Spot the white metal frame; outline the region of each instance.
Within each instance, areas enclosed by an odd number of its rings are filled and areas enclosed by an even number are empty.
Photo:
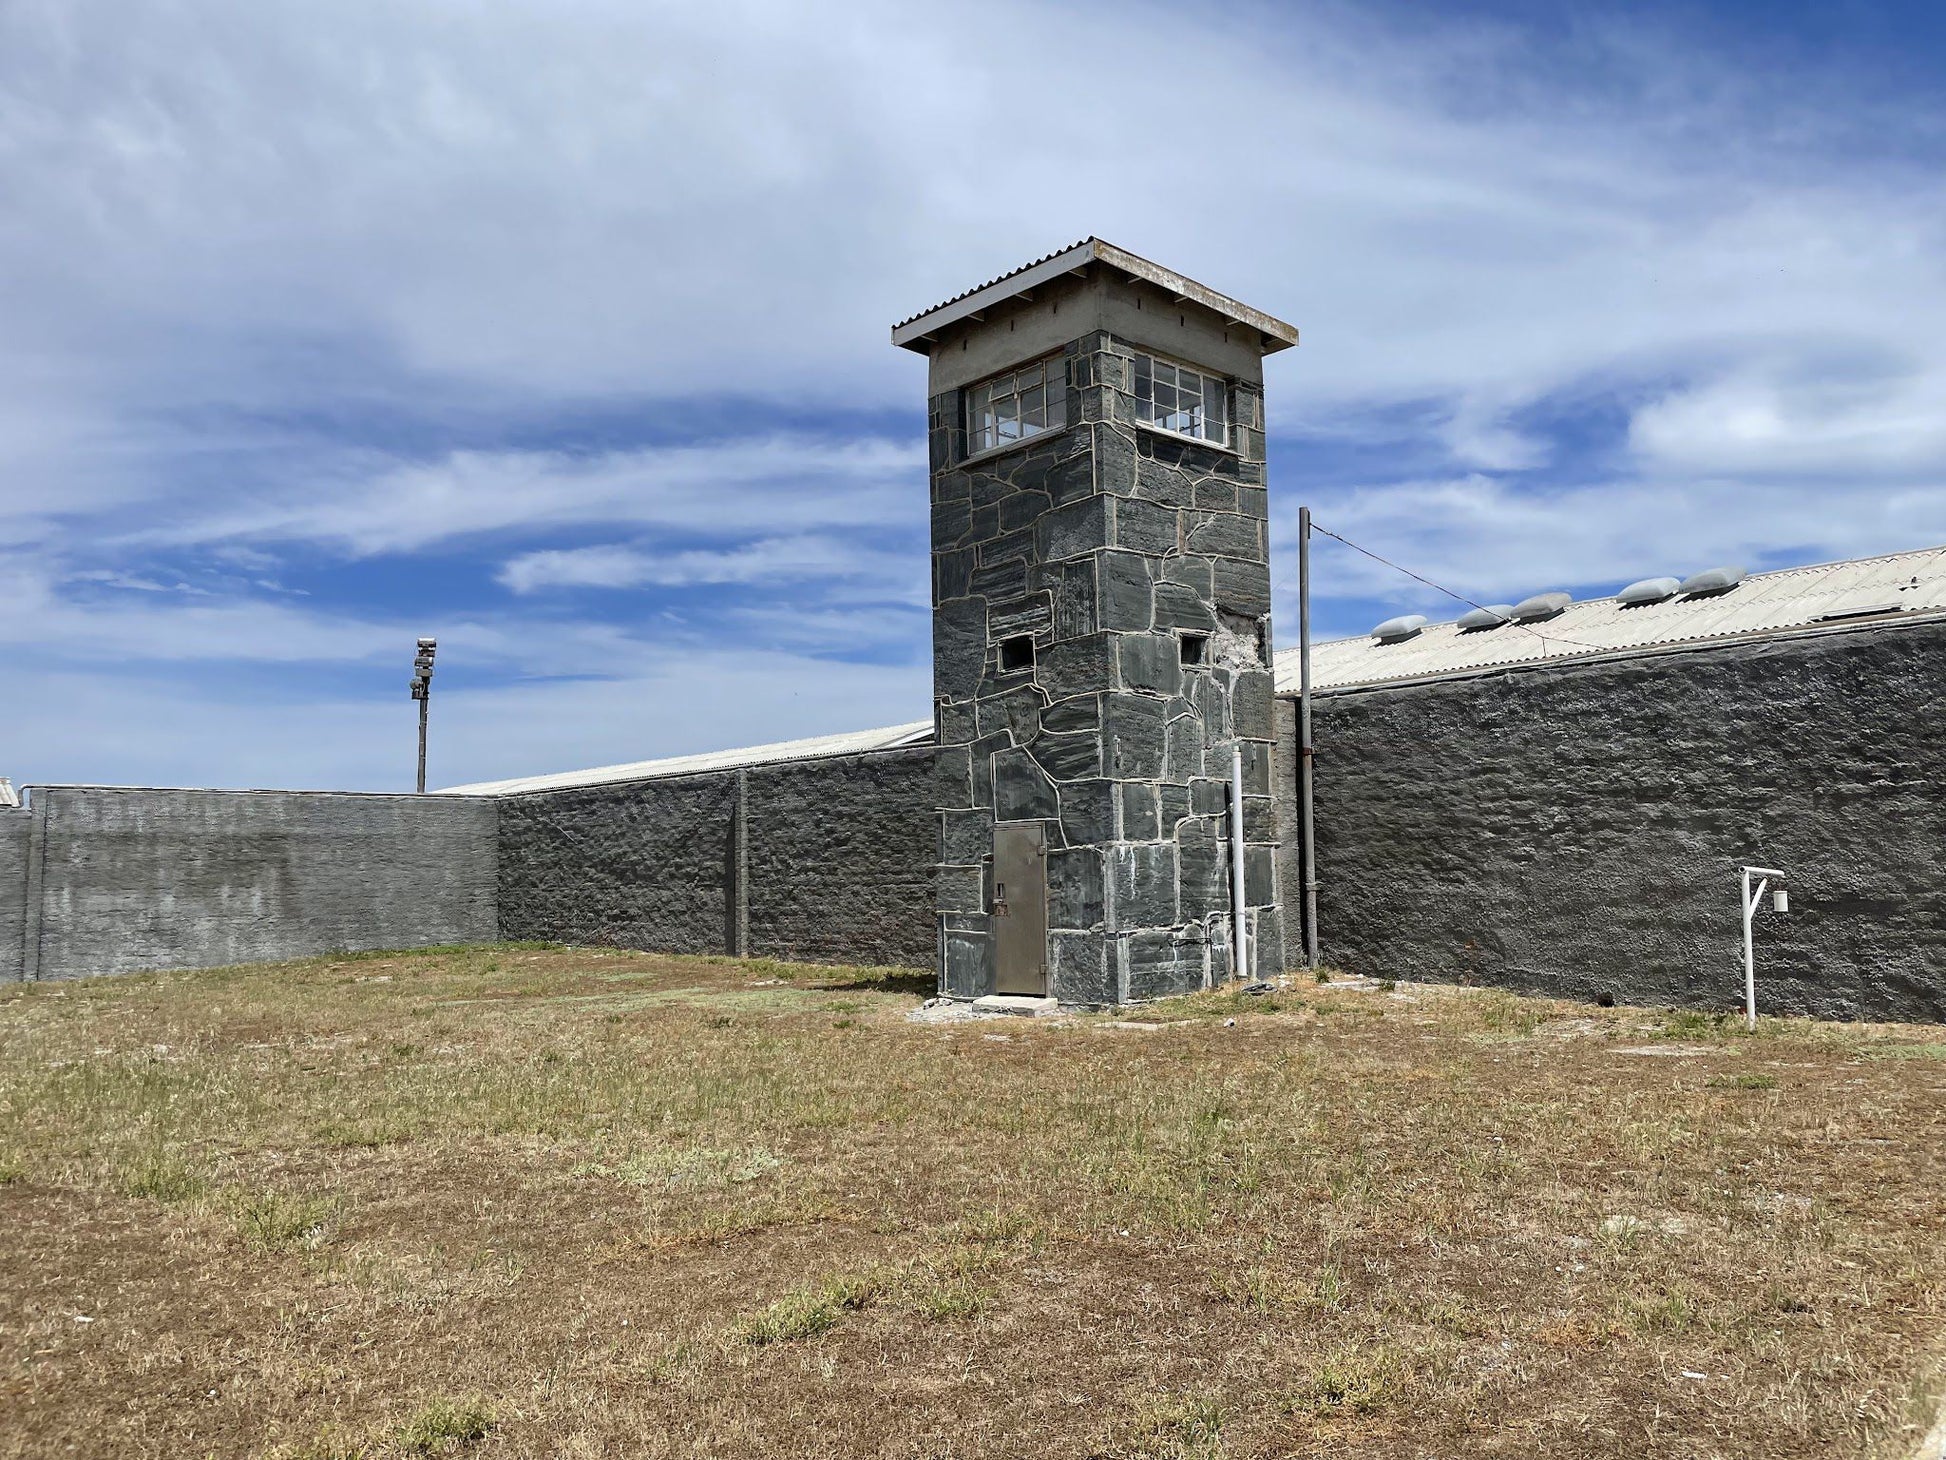
[[[1186,374],[1197,379],[1196,408],[1190,412],[1177,411],[1170,414],[1188,416],[1202,426],[1203,430],[1183,429],[1153,415],[1146,418],[1140,415],[1145,403],[1131,382],[1131,394],[1135,402],[1138,425],[1209,446],[1228,449],[1231,437],[1233,405],[1231,383],[1228,378],[1203,366],[1189,364],[1152,351],[1137,351],[1137,360],[1147,360],[1152,393],[1147,405],[1151,412],[1155,411],[1154,390],[1159,371],[1166,369],[1175,375],[1170,388],[1179,393],[1182,389],[1182,376]],[[1216,398],[1221,402],[1222,418],[1218,434],[1207,434],[1209,424],[1207,407],[1211,386],[1215,386]]]
[[[1747,1030],[1754,1032],[1756,1025],[1756,982],[1754,956],[1754,919],[1772,877],[1782,883],[1789,875],[1779,870],[1745,865],[1741,869],[1741,897],[1745,975],[1745,1008]],[[1777,891],[1777,912],[1787,912],[1787,892],[1781,885]],[[1753,893],[1751,882],[1753,875],[1761,878]]]

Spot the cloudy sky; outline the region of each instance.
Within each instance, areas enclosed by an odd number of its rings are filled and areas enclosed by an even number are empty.
[[[1504,599],[1734,561],[1764,567],[1946,542],[1946,29],[1924,11],[1841,3],[1614,8],[1618,18],[1563,21],[1564,5],[1010,3],[592,0],[0,0],[0,772],[21,781],[403,788],[412,776],[411,640],[439,636],[433,781],[453,783],[901,722],[929,711],[921,359],[887,345],[890,322],[1084,234],[1101,235],[1301,325],[1304,345],[1269,361],[1277,573],[1288,594],[1296,509],[1474,597]],[[1317,554],[1323,628],[1348,634],[1403,609],[1447,613],[1436,597],[1337,548]]]

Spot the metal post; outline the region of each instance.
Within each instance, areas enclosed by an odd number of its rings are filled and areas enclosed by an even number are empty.
[[[416,791],[420,795],[425,793],[430,685],[436,654],[436,639],[421,636],[417,641],[411,695],[419,704]]]
[[[1234,917],[1233,948],[1233,972],[1235,979],[1244,980],[1250,978],[1247,942],[1247,917],[1243,807],[1243,773],[1241,741],[1233,742],[1230,809],[1232,881]]]
[[[1741,869],[1741,896],[1744,946],[1746,1027],[1749,1032],[1755,1032],[1757,1022],[1754,953],[1754,918],[1771,878],[1783,879],[1788,875],[1775,869],[1746,866]],[[1753,874],[1762,877],[1753,893],[1751,886]]]
[[[1299,661],[1300,683],[1298,727],[1302,901],[1302,916],[1306,968],[1317,969],[1320,957],[1317,923],[1317,888],[1313,799],[1314,775],[1312,736],[1312,717],[1310,607],[1310,561],[1311,511],[1301,506],[1299,516],[1298,572],[1299,586]]]

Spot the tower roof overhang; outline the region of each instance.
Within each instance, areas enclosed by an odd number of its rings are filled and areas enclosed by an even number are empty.
[[[1298,328],[1100,239],[1091,237],[1006,274],[899,323],[891,331],[892,344],[926,355],[941,331],[964,319],[978,319],[986,310],[1070,274],[1080,273],[1097,263],[1171,293],[1177,301],[1192,302],[1258,334],[1262,353],[1269,354],[1298,344]]]

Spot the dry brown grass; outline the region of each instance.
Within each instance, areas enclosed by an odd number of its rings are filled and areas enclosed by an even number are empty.
[[[1268,998],[1202,996],[1121,1020],[911,1025],[922,979],[886,972],[508,946],[0,991],[0,1456],[927,1456],[1789,1456],[1902,1453],[1930,1424],[1946,1279],[1946,1036],[1937,1030],[1767,1022],[1755,1037],[1710,1017],[1582,1008],[1463,989],[1302,987]]]

